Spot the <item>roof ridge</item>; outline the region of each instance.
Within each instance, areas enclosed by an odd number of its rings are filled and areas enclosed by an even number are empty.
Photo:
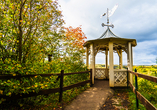
[[[104,33],[103,33],[99,39],[108,38],[112,38],[110,37],[114,38],[113,37],[117,38],[121,38],[119,37],[112,32],[109,27],[108,27]]]

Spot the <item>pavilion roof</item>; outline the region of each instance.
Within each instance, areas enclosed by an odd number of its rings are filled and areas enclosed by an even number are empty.
[[[100,38],[97,39],[111,38],[121,38],[119,37],[112,32],[108,26],[106,30],[103,34],[102,34]]]
[[[84,47],[89,46],[89,44],[93,43],[96,44],[103,44],[108,42],[111,41],[115,43],[118,43],[126,45],[128,41],[129,42],[132,42],[132,46],[136,46],[137,45],[136,40],[137,39],[133,39],[123,38],[119,37],[112,32],[108,26],[106,30],[98,39],[89,40],[85,42],[83,46],[86,46]]]

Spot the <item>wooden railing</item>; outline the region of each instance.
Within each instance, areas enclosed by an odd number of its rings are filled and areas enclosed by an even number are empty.
[[[129,80],[128,83],[131,88],[135,94],[136,96],[136,107],[137,109],[139,105],[138,98],[140,100],[142,104],[146,107],[147,110],[157,110],[157,108],[150,103],[145,97],[138,92],[138,84],[137,77],[140,77],[148,80],[153,82],[157,83],[157,77],[145,75],[143,74],[137,73],[137,71],[135,68],[135,72],[131,72],[133,71],[128,70],[128,72],[134,75],[135,75],[135,88],[130,82]]]
[[[109,79],[109,70],[108,68],[106,72],[106,68],[95,68],[95,73],[94,77],[97,79]]]
[[[127,69],[114,69],[114,87],[126,87],[127,85],[128,78],[127,77]]]
[[[47,76],[57,75],[58,77],[57,79],[61,78],[60,79],[60,86],[59,88],[47,89],[41,90],[37,93],[33,92],[29,92],[29,94],[23,94],[25,93],[19,94],[21,93],[17,94],[12,94],[11,96],[1,95],[0,94],[0,99],[3,98],[7,100],[19,99],[24,98],[35,96],[48,94],[53,93],[59,92],[60,93],[59,98],[59,102],[63,101],[62,100],[62,95],[63,91],[69,90],[69,89],[80,86],[84,86],[86,83],[90,83],[90,86],[92,86],[92,69],[88,70],[90,71],[79,72],[71,73],[64,73],[64,70],[61,71],[61,73],[51,74],[43,74],[27,75],[20,76],[18,75],[19,76],[5,75],[0,75],[0,79],[10,79],[12,78],[21,80],[20,79],[20,78],[25,77],[25,78],[28,77],[26,78],[33,77],[39,75],[42,77],[49,77]],[[84,74],[85,73],[90,73],[90,79],[85,81],[84,81],[74,84],[64,87],[63,86],[63,77],[66,75],[82,74]]]

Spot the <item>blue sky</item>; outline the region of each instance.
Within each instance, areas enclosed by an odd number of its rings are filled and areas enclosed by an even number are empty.
[[[137,46],[133,48],[133,59],[134,65],[154,65],[156,64],[157,52],[157,0],[103,0],[58,0],[59,4],[61,5],[61,9],[63,13],[64,19],[66,23],[65,26],[70,26],[77,27],[81,25],[82,25],[83,32],[87,35],[87,40],[96,39],[100,37],[102,35],[106,28],[102,27],[101,25],[102,23],[106,23],[106,17],[104,17],[100,18],[100,14],[101,15],[107,11],[107,7],[111,10],[117,3],[118,7],[114,14],[110,17],[110,23],[114,24],[114,28],[111,28],[112,32],[118,36],[123,38],[127,38],[136,39],[137,41]],[[105,62],[105,55],[99,53],[96,58],[96,63],[99,64],[104,64]],[[114,53],[114,63],[118,65],[118,55]],[[124,52],[123,54],[123,64],[127,64],[126,58],[126,54]]]

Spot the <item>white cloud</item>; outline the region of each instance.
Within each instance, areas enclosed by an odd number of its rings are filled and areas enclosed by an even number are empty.
[[[157,56],[157,50],[156,52],[157,45],[157,41],[150,40],[152,41],[147,41],[139,42],[138,44],[134,49],[134,64],[153,65],[156,63],[155,60]]]
[[[59,0],[59,4],[61,5],[61,10],[63,10],[63,13],[66,24],[65,26],[71,26],[76,27],[82,25],[82,28],[88,39],[88,40],[95,39],[99,38],[103,33],[105,30],[102,26],[101,28],[101,23],[106,23],[106,17],[100,18],[100,15],[106,12],[107,8],[112,9],[116,3],[117,4],[119,5],[117,9],[114,14],[110,17],[110,23],[113,23],[115,26],[115,28],[111,29],[114,33],[120,37],[137,39],[137,45],[134,49],[134,64],[155,64],[155,59],[157,55],[156,49],[157,45],[157,31],[156,33],[157,27],[157,21],[156,23],[157,15],[157,1],[155,0],[123,0],[115,0],[117,1],[111,0]],[[105,58],[101,54],[97,59],[97,63],[100,63],[104,64],[105,60]],[[118,57],[115,56],[115,63],[118,63]],[[126,64],[126,55],[124,55],[124,64]],[[104,61],[100,60],[104,58]]]

